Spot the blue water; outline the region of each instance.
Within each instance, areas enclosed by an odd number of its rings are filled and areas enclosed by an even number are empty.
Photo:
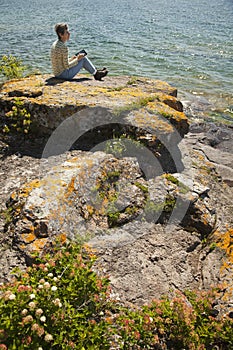
[[[115,1],[105,0],[68,0],[64,1],[46,0],[0,0],[0,11],[1,15],[0,28],[1,37],[0,54],[11,54],[21,58],[24,63],[35,69],[39,69],[41,73],[50,73],[49,49],[56,36],[53,25],[58,22],[68,22],[71,33],[69,44],[70,54],[74,54],[79,48],[84,48],[88,51],[88,55],[97,67],[107,66],[113,75],[141,75],[163,80],[177,87],[182,98],[201,102],[207,109],[210,114],[233,122],[233,0],[119,0]]]

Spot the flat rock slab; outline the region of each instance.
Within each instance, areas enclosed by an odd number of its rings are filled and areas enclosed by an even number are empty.
[[[19,98],[31,114],[31,118],[38,130],[50,132],[57,128],[65,119],[77,112],[86,108],[99,107],[107,108],[113,114],[118,116],[123,111],[127,111],[144,108],[150,113],[152,120],[163,118],[170,124],[175,125],[178,131],[182,134],[186,133],[188,129],[188,121],[183,111],[182,103],[176,98],[177,94],[177,90],[165,82],[141,77],[136,78],[127,76],[108,77],[103,81],[96,81],[84,75],[77,79],[70,81],[63,81],[47,76],[38,75],[19,80],[13,80],[4,84],[1,89],[0,94],[0,104],[2,107],[2,111],[7,112],[12,108],[15,98]]]

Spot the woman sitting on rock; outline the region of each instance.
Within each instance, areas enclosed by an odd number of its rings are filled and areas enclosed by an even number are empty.
[[[82,68],[86,69],[89,73],[93,75],[96,80],[100,80],[107,75],[108,71],[106,68],[100,69],[102,70],[97,70],[90,60],[86,57],[86,53],[79,53],[73,57],[69,58],[67,46],[64,44],[68,41],[70,37],[70,33],[68,29],[68,25],[65,23],[59,23],[55,25],[55,30],[57,34],[58,38],[53,44],[51,48],[51,60],[53,73],[56,78],[67,80],[71,80]]]

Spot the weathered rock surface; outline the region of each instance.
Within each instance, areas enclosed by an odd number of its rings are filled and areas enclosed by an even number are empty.
[[[118,236],[122,242],[121,233],[114,229],[114,240],[111,236],[111,227],[123,227],[127,223],[137,220],[139,225],[143,222],[148,221],[165,224],[169,222],[176,222],[184,227],[189,231],[197,231],[202,238],[211,233],[215,227],[216,222],[214,210],[208,207],[207,196],[209,189],[198,186],[191,188],[181,182],[174,176],[167,174],[149,180],[145,179],[135,159],[127,158],[118,159],[103,152],[79,152],[68,159],[46,171],[46,175],[24,185],[17,191],[12,193],[7,203],[12,222],[9,226],[9,232],[14,232],[13,244],[29,258],[34,251],[42,251],[55,240],[55,236],[60,237],[74,239],[86,238],[87,234],[101,245],[109,241],[109,236],[114,245],[118,244]],[[136,229],[133,238],[137,237]]]
[[[177,136],[171,121],[158,131],[161,119],[154,118],[148,105],[151,101],[146,100],[147,106],[123,112],[128,129],[124,129],[124,133],[140,135],[136,139],[146,139],[143,148],[136,148],[133,143],[133,152],[120,152],[117,157],[103,151],[116,151],[111,142],[111,147],[105,142],[103,147],[97,145],[110,136],[109,129],[98,129],[105,136],[98,138],[98,130],[90,130],[77,142],[72,151],[64,148],[66,152],[51,157],[39,159],[46,149],[47,156],[55,154],[44,140],[29,140],[16,145],[7,145],[5,139],[1,140],[1,188],[0,192],[2,216],[1,221],[1,241],[0,272],[2,281],[9,279],[9,273],[14,266],[24,267],[30,260],[32,251],[36,249],[40,251],[59,235],[62,239],[73,238],[77,233],[85,236],[96,249],[99,258],[96,265],[96,269],[110,272],[113,292],[123,300],[141,304],[175,289],[184,289],[207,288],[211,285],[221,282],[227,282],[224,296],[229,295],[224,303],[231,306],[232,290],[232,268],[221,270],[223,263],[227,257],[224,251],[218,247],[218,240],[233,224],[232,184],[230,176],[226,177],[221,171],[220,165],[232,170],[231,145],[232,139],[232,128],[219,126],[218,136],[218,142],[213,145],[209,141],[214,133],[202,125],[193,125],[190,132],[183,138]],[[166,173],[162,159],[166,154],[165,149],[161,156],[152,135],[156,128],[161,142],[163,135],[167,135],[164,140],[173,140],[167,145],[176,145],[178,150],[174,153],[169,149],[175,164],[179,163],[173,174]],[[33,104],[32,99],[42,98],[43,94],[30,88],[25,94],[25,86],[20,89],[18,84],[16,88],[12,85],[2,92],[2,102],[6,111],[12,102],[11,94],[23,97],[26,104]],[[102,106],[102,98],[110,102],[110,91],[105,91],[101,97],[97,94],[93,96],[94,106],[81,109],[82,116],[97,116],[101,121],[104,114],[107,117],[116,116],[107,104]],[[44,80],[36,87],[41,91],[47,89],[61,91],[61,100],[57,97],[56,108],[63,108],[68,94],[65,90],[69,88],[69,83],[58,85],[41,86]],[[90,92],[90,85],[100,88],[99,83],[88,80],[71,84],[82,84]],[[133,129],[128,121],[132,118],[134,127],[138,111],[144,124]],[[152,153],[144,163],[141,156],[146,154],[144,148],[149,148]],[[143,91],[148,82],[138,79],[137,83]],[[124,91],[127,99],[128,89],[118,87],[120,92]],[[155,125],[151,123],[149,133],[147,127],[151,116]],[[90,148],[88,143],[94,137],[97,137]],[[81,150],[88,149],[94,152],[77,151],[79,145]],[[187,131],[186,127],[181,127],[183,134]],[[185,116],[181,124],[188,122]],[[119,79],[118,85],[125,86]],[[149,164],[152,157],[156,162]],[[88,96],[83,93],[83,100]],[[176,108],[181,108],[178,103]]]
[[[175,150],[183,135],[188,132],[188,119],[182,111],[182,104],[176,98],[177,90],[165,82],[153,80],[147,78],[117,77],[108,77],[105,82],[99,82],[84,76],[71,82],[51,79],[47,76],[34,76],[26,79],[10,81],[4,84],[0,93],[0,103],[2,107],[2,124],[9,125],[9,118],[4,116],[10,111],[14,105],[16,97],[20,99],[23,105],[30,114],[32,123],[31,128],[37,133],[50,135],[56,129],[55,137],[58,133],[55,152],[59,154],[67,150],[78,140],[78,148],[82,147],[89,150],[97,144],[118,136],[125,135],[143,143],[153,154],[167,154],[160,159],[166,160],[165,166],[170,167],[175,166],[167,150],[167,143]]]
[[[117,114],[123,110],[139,109],[148,105],[153,122],[158,121],[160,116],[165,116],[177,129],[182,134],[187,132],[188,126],[187,118],[183,112],[182,105],[177,99],[177,90],[164,82],[141,77],[142,78],[134,78],[125,76],[119,77],[109,77],[103,82],[99,82],[84,76],[71,82],[63,81],[45,76],[33,76],[26,79],[19,80],[15,80],[5,83],[1,89],[0,96],[0,102],[5,112],[11,108],[15,97],[19,97],[24,104],[29,110],[32,116],[32,120],[35,121],[38,129],[47,129],[47,131],[51,131],[58,127],[62,121],[74,113],[89,107],[99,106],[104,107]],[[143,118],[139,115],[139,123],[144,123]],[[163,128],[166,129],[166,124]]]

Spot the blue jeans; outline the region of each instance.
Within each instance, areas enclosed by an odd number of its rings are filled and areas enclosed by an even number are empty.
[[[83,57],[82,59],[78,61],[77,65],[74,66],[63,71],[60,75],[56,76],[56,77],[61,79],[70,80],[83,68],[93,75],[96,71],[96,69],[92,63],[87,57]]]

